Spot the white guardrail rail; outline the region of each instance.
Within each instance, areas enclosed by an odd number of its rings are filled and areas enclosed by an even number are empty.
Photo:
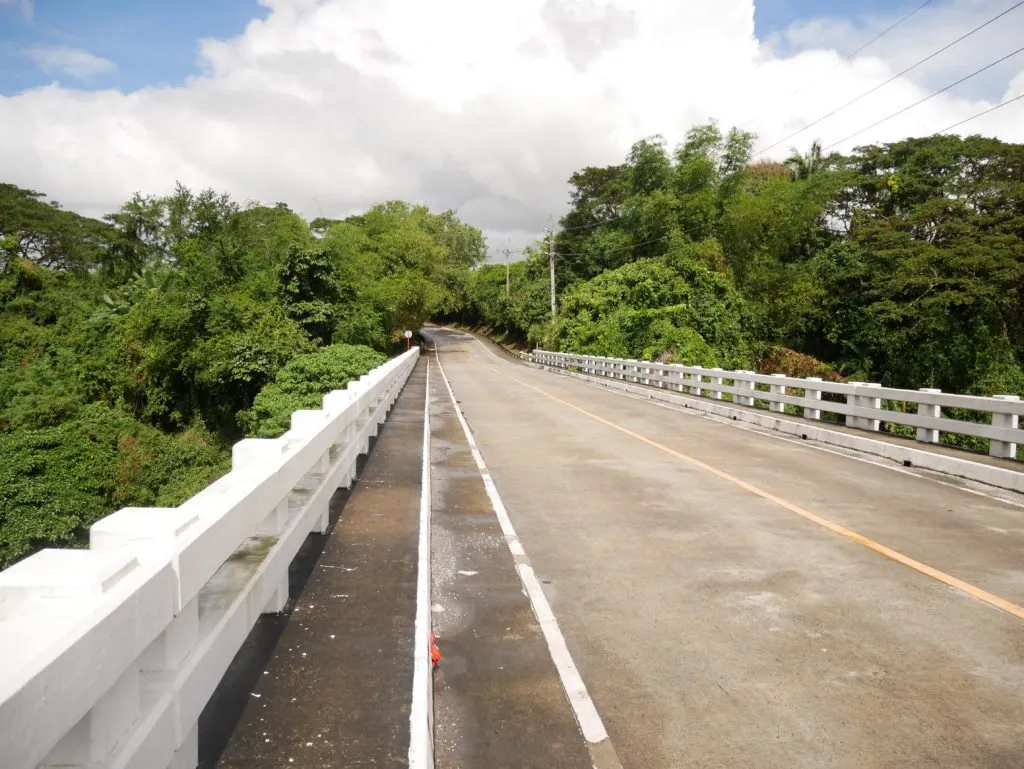
[[[358,456],[365,452],[417,362],[419,350],[414,348],[323,398],[323,409],[294,412],[289,432],[277,439],[244,439],[232,448],[232,471],[177,508],[126,508],[92,525],[88,550],[44,550],[0,573],[0,768],[31,769],[38,767],[86,767],[154,769],[194,769],[198,762],[198,717],[261,613],[281,612],[288,600],[288,568],[309,532],[327,530],[329,502],[335,490],[354,481]]]
[[[1019,417],[1024,414],[1024,404],[1017,395],[974,396],[944,393],[936,389],[909,390],[884,387],[878,384],[859,382],[837,383],[815,378],[799,378],[778,374],[765,375],[747,371],[738,371],[534,350],[523,358],[539,365],[666,389],[721,401],[727,393],[737,405],[753,407],[764,401],[772,412],[784,413],[787,405],[799,408],[805,419],[820,420],[823,412],[844,416],[846,426],[877,432],[882,422],[916,428],[916,440],[927,443],[939,443],[941,433],[951,433],[988,439],[989,454],[995,457],[1015,459],[1018,443],[1024,442],[1024,433],[1019,428]],[[989,414],[989,424],[941,416],[942,408],[967,410]],[[882,407],[885,401],[913,407],[913,412]],[[845,400],[823,399],[822,395],[841,396]]]

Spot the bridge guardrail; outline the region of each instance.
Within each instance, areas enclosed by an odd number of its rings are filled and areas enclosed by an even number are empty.
[[[805,419],[820,420],[823,412],[842,416],[846,426],[869,431],[878,431],[882,422],[915,428],[917,442],[938,443],[942,432],[988,439],[990,456],[1016,459],[1018,444],[1024,442],[1024,434],[1019,427],[1019,417],[1024,414],[1024,402],[1016,395],[975,396],[946,393],[930,388],[916,390],[892,388],[865,382],[829,382],[813,377],[803,378],[673,364],[534,350],[528,360],[539,365],[561,369],[574,369],[584,374],[642,384],[721,401],[727,393],[737,405],[754,407],[765,401],[771,412],[785,413],[785,405],[800,408]],[[991,421],[987,424],[941,416],[943,407],[987,413]],[[915,406],[915,413],[883,408],[883,401],[894,401]],[[823,394],[844,397],[843,401],[823,398]],[[793,390],[803,391],[803,395],[792,394]]]
[[[278,439],[243,439],[232,448],[232,471],[177,508],[124,508],[91,526],[89,550],[44,550],[0,573],[0,766],[9,769],[80,766],[192,769],[198,764],[198,717],[260,614],[283,611],[288,598],[288,567],[308,534],[328,527],[328,504],[335,490],[354,481],[358,456],[365,452],[416,364],[420,349],[414,348],[323,398],[323,409],[293,412],[290,430]]]

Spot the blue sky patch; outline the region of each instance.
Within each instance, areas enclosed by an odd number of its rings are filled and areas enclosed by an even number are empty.
[[[848,2],[839,2],[835,0],[757,0],[755,4],[755,30],[758,37],[763,38],[783,31],[794,22],[805,21],[817,18],[828,17],[846,18],[868,15],[883,15],[897,17],[907,12],[921,1],[914,3],[889,0],[852,0]]]
[[[58,80],[66,86],[89,89],[116,88],[128,92],[148,85],[179,84],[199,71],[198,42],[203,37],[227,38],[241,34],[250,20],[266,17],[268,10],[253,0],[51,0],[36,0],[29,15],[19,1],[0,5],[0,94],[9,95]]]

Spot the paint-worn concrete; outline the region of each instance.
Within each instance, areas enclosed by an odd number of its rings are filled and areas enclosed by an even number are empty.
[[[441,376],[434,370],[431,377],[432,513],[433,624],[444,659],[435,674],[435,762],[438,769],[590,769],[592,761],[566,699],[540,629],[521,586],[513,562]]]
[[[948,486],[672,410],[496,358],[469,336],[431,329],[433,340],[515,527],[538,574],[624,767],[895,768],[940,767],[1014,769],[1024,766],[1024,622],[856,543],[714,474],[616,430],[524,386],[531,385],[1016,604],[1024,603],[1024,508]]]
[[[269,661],[249,695],[249,700],[217,766],[223,769],[266,769],[328,767],[397,767],[407,765],[412,677],[426,362],[421,360],[397,401],[303,591],[297,596]]]

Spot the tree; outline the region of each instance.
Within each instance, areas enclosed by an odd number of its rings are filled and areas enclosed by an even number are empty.
[[[287,259],[280,271],[280,291],[283,305],[287,314],[306,332],[310,339],[325,345],[330,344],[338,311],[343,298],[341,288],[336,279],[334,264],[328,250],[323,248],[301,248],[294,245],[289,248]],[[347,297],[350,302],[354,297]]]
[[[791,148],[791,155],[783,162],[791,171],[794,180],[803,180],[822,170],[825,164],[822,155],[822,148],[819,140],[814,140],[806,154],[801,154],[797,148]]]

